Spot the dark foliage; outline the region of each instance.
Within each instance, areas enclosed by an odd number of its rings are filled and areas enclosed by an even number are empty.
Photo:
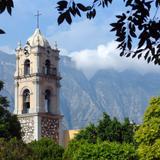
[[[111,24],[112,28],[111,31],[114,31],[117,38],[116,40],[119,44],[117,48],[121,49],[120,56],[132,57],[133,58],[137,57],[138,59],[142,57],[149,63],[153,62],[160,65],[160,21],[157,12],[160,6],[160,0],[150,0],[152,1],[144,0],[123,0],[124,3],[127,10],[126,12],[116,16],[117,20],[116,22]],[[86,6],[81,3],[77,3],[73,0],[61,0],[57,2],[57,9],[59,13],[58,24],[60,24],[64,22],[65,19],[68,24],[72,24],[72,17],[79,16],[80,18],[82,13],[85,13],[87,18],[90,19],[94,18],[96,15],[96,8],[101,7],[106,8],[111,4],[113,0],[94,0],[90,5]],[[151,16],[151,9],[156,11],[152,18]],[[137,47],[133,46],[133,41],[138,42]]]
[[[0,107],[0,138],[6,138],[4,139],[8,140],[15,137],[18,139],[21,139],[21,129],[20,124],[16,116],[17,115],[13,115],[7,110],[2,107]]]
[[[40,160],[62,160],[62,156],[63,156],[64,149],[53,141],[52,139],[47,138],[43,138],[38,141],[34,141],[29,144],[28,145],[29,148],[31,148],[33,153],[35,157],[35,159]]]
[[[0,95],[0,107],[8,109],[6,108],[9,107],[9,103],[7,99],[8,98]],[[4,83],[3,81],[0,81],[0,91],[3,89]]]
[[[0,138],[5,138],[3,139],[10,140],[12,138],[16,137],[17,139],[21,139],[21,129],[20,124],[18,120],[16,115],[12,115],[7,109],[8,105],[9,104],[7,99],[5,99],[7,98],[0,95]],[[0,81],[0,90],[4,89],[3,88],[3,83],[4,82]]]
[[[0,0],[0,14],[4,12],[6,9],[7,11],[11,16],[12,12],[12,8],[14,7],[13,0]],[[4,34],[5,33],[1,28],[0,30],[0,34]]]
[[[34,155],[31,149],[25,144],[24,144],[22,140],[18,140],[15,138],[11,139],[10,141],[6,141],[5,139],[0,138],[0,159],[3,160],[37,160],[34,156]]]

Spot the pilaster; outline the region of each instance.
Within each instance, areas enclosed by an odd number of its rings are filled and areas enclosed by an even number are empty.
[[[39,140],[41,137],[41,133],[40,135],[41,131],[41,119],[38,115],[38,114],[34,116],[34,138],[35,140]]]
[[[37,113],[40,112],[40,82],[39,77],[36,77],[36,79],[32,81],[35,87],[34,87],[35,101],[35,111],[33,112]]]
[[[18,96],[19,98],[18,93],[18,83],[19,82],[15,81],[15,103],[14,114],[18,114],[18,107],[17,109],[18,103]]]

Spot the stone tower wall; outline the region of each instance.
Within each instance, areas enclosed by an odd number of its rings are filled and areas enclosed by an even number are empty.
[[[36,114],[31,114],[19,115],[18,118],[21,124],[22,130],[22,138],[25,143],[29,143],[34,140],[36,140],[42,137],[47,137],[52,139],[56,142],[58,143],[59,141],[59,133],[60,121],[62,117],[62,116],[43,113],[40,113]],[[38,124],[38,130],[36,131],[37,126]],[[38,117],[38,121],[37,122],[36,117]],[[37,137],[39,138],[36,138]]]
[[[41,136],[43,137],[47,137],[53,139],[57,142],[59,142],[59,132],[58,134],[59,128],[59,120],[53,117],[52,118],[46,117],[42,117],[41,120]]]
[[[32,116],[18,116],[18,118],[20,122],[22,130],[22,138],[25,143],[29,143],[34,140],[34,131],[35,133],[34,124],[34,117]]]

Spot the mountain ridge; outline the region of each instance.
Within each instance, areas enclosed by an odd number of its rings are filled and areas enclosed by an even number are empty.
[[[141,74],[136,71],[131,70],[127,70],[120,72],[112,69],[100,70],[96,72],[94,76],[88,79],[82,71],[76,68],[75,62],[69,57],[65,56],[61,56],[60,63],[60,72],[62,77],[61,84],[62,86],[60,92],[60,104],[61,112],[64,116],[63,124],[66,128],[71,129],[75,129],[82,128],[91,122],[96,123],[102,116],[103,112],[107,112],[111,117],[116,117],[122,121],[124,117],[128,117],[137,123],[140,123],[150,97],[160,95],[160,77],[160,73],[151,73]],[[7,54],[3,52],[0,52],[0,74],[1,78],[5,83],[5,87],[2,94],[8,97],[11,103],[11,109],[13,112],[14,98],[14,79],[13,77],[15,69],[15,63],[16,57],[13,55]]]

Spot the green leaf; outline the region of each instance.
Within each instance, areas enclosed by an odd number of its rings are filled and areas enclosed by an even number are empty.
[[[64,21],[66,16],[66,12],[63,13],[59,15],[61,16],[59,16],[57,21],[59,26],[63,21]]]
[[[88,10],[87,7],[86,8],[83,4],[79,3],[78,2],[77,6],[80,10],[84,11],[84,12]]]
[[[0,30],[0,34],[5,34],[5,33],[1,28]]]
[[[65,18],[68,24],[71,24],[72,22],[71,16],[69,11],[66,11]]]

